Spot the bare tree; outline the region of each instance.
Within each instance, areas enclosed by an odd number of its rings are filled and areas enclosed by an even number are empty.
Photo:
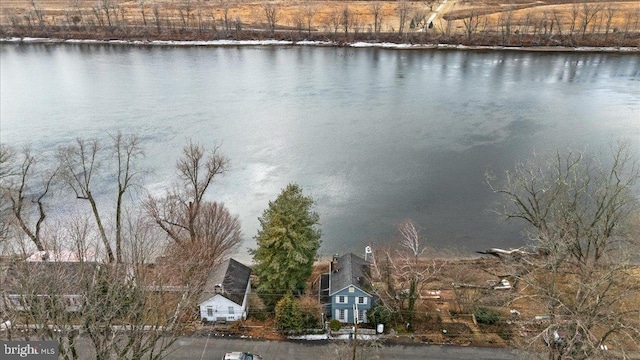
[[[56,340],[58,344],[58,351],[63,359],[79,359],[75,342],[78,330],[74,329],[72,321],[77,313],[82,302],[82,296],[74,296],[69,294],[77,294],[76,289],[80,287],[91,278],[91,272],[87,269],[67,265],[70,263],[30,262],[16,262],[8,265],[6,276],[2,278],[4,304],[3,311],[14,319],[20,319],[21,323],[31,329],[31,331],[17,331],[8,329],[8,337],[13,340]],[[70,271],[74,267],[76,271]]]
[[[476,12],[475,10],[471,10],[468,17],[462,18],[465,29],[465,32],[467,36],[467,40],[471,40],[472,35],[476,32],[480,22],[479,21],[479,16]]]
[[[238,218],[230,214],[223,204],[205,201],[204,196],[217,177],[225,173],[228,166],[228,159],[221,155],[217,147],[208,153],[203,147],[190,142],[183,150],[183,156],[177,161],[178,179],[171,190],[163,198],[149,198],[146,203],[147,212],[153,220],[171,240],[173,245],[169,247],[169,254],[185,261],[183,268],[187,282],[192,275],[202,275],[202,269],[212,267],[221,261],[241,240],[241,232]],[[191,280],[197,283],[200,279],[192,278]]]
[[[590,24],[597,15],[604,7],[604,3],[598,2],[590,3],[584,2],[581,7],[582,23],[581,21],[582,36],[584,39],[587,29],[588,25]]]
[[[174,243],[169,246],[167,254],[178,261],[193,264],[193,268],[190,272],[200,273],[200,269],[210,268],[220,263],[238,244],[241,240],[241,235],[240,224],[237,216],[232,215],[223,204],[212,202],[204,202],[201,206],[199,214],[194,225],[197,235],[194,241],[186,241],[178,243]]]
[[[59,345],[58,349],[62,359],[123,359],[159,359],[165,357],[168,349],[183,329],[183,323],[177,320],[188,310],[189,292],[185,289],[170,290],[172,284],[169,277],[150,265],[146,256],[132,256],[128,264],[108,264],[93,261],[90,254],[98,251],[99,240],[90,216],[85,217],[79,216],[67,223],[59,223],[49,231],[50,257],[37,262],[17,261],[9,264],[6,274],[0,279],[3,304],[3,311],[13,319],[20,319],[20,324],[30,327],[33,331],[15,331],[7,335],[15,340],[56,340]],[[126,248],[142,250],[146,253],[149,248],[161,246],[147,224],[131,219],[128,223]],[[78,255],[75,261],[56,261],[59,254],[70,250]],[[85,334],[90,346],[76,344],[80,333]]]
[[[504,196],[505,204],[498,211],[507,218],[523,220],[530,225],[529,235],[536,250],[533,254],[511,263],[512,271],[526,287],[519,295],[541,305],[550,317],[549,322],[528,338],[526,345],[537,349],[539,354],[543,348],[551,359],[585,359],[600,356],[601,349],[607,344],[624,353],[637,350],[640,337],[639,308],[625,305],[640,295],[639,280],[630,273],[630,257],[638,252],[639,239],[631,235],[633,215],[638,212],[638,201],[633,191],[640,178],[640,171],[637,160],[626,143],[619,143],[612,148],[610,162],[605,166],[581,153],[569,152],[563,155],[559,152],[547,159],[535,158],[528,163],[519,164],[513,172],[507,172],[504,186],[492,187],[495,192]]]
[[[607,40],[611,27],[612,21],[616,12],[617,8],[613,6],[609,3],[605,9],[606,22],[605,29],[605,41]]]
[[[337,9],[334,8],[327,18],[328,24],[329,29],[333,32],[334,36],[334,40],[338,38],[337,37],[338,31],[342,23],[342,16],[341,12]]]
[[[183,150],[183,156],[177,161],[178,180],[173,189],[162,199],[150,198],[146,205],[149,213],[156,222],[167,234],[172,240],[179,244],[189,241],[194,242],[198,240],[198,231],[196,224],[205,193],[212,184],[215,177],[220,176],[226,172],[228,165],[228,159],[218,153],[218,149],[216,146],[208,155],[202,146],[190,142]]]
[[[376,287],[374,290],[381,299],[384,306],[397,315],[403,321],[411,321],[413,317],[420,294],[429,281],[440,272],[444,263],[437,264],[434,260],[425,260],[424,256],[428,249],[424,244],[419,231],[411,220],[405,220],[397,225],[398,237],[398,248],[394,253],[389,249],[382,252],[381,256],[375,253],[372,257],[372,275],[374,284],[385,284]]]
[[[42,27],[45,25],[44,17],[44,13],[41,7],[37,4],[35,0],[31,0],[30,2],[32,7],[32,11],[38,21],[39,26]]]
[[[143,26],[146,28],[148,24],[147,20],[146,11],[146,5],[145,0],[139,0],[138,2],[140,10],[141,16],[142,16]]]
[[[298,35],[301,36],[303,31],[304,28],[305,30],[305,23],[304,14],[302,9],[298,9],[297,11],[293,12],[290,18],[298,32]]]
[[[154,3],[152,9],[153,14],[154,18],[154,22],[156,26],[156,30],[159,35],[161,32],[161,18],[159,6],[157,3]]]
[[[239,15],[235,17],[234,24],[235,28],[236,38],[240,38],[240,33],[242,30],[242,20],[240,16]]]
[[[114,262],[115,258],[99,210],[96,200],[92,193],[93,187],[94,176],[100,165],[99,153],[103,148],[96,139],[90,140],[77,139],[76,144],[61,148],[58,155],[63,173],[64,178],[78,199],[88,201],[95,219],[106,254],[109,262]]]
[[[346,5],[342,8],[341,13],[340,21],[345,35],[345,40],[347,40],[349,29],[351,25],[352,19],[352,15],[353,17],[351,10],[348,5]]]
[[[407,22],[410,10],[410,6],[407,0],[401,0],[398,5],[397,9],[399,22],[398,32],[401,36],[404,32],[405,26]]]
[[[513,10],[511,6],[506,12],[501,12],[498,21],[499,26],[501,27],[501,32],[503,43],[508,43],[512,33]]]
[[[14,150],[5,144],[0,144],[0,181],[12,175],[13,171],[11,164],[11,162],[15,154]]]
[[[139,176],[140,172],[136,169],[134,161],[139,158],[145,156],[140,144],[139,139],[137,135],[124,135],[121,131],[111,136],[113,143],[112,157],[116,159],[117,164],[116,168],[117,174],[117,191],[115,228],[116,262],[122,262],[122,253],[123,221],[122,217],[124,210],[124,197],[127,192],[135,183],[136,178]]]
[[[97,3],[93,6],[92,6],[91,10],[96,19],[96,22],[98,26],[104,26],[104,20],[102,12],[102,8],[99,5],[99,3]]]
[[[423,244],[423,240],[417,228],[411,220],[405,220],[396,227],[400,235],[400,244],[401,250],[397,251],[397,256],[399,263],[396,267],[397,275],[403,288],[408,284],[408,303],[407,310],[411,318],[414,312],[417,299],[420,297],[420,293],[423,288],[433,276],[438,273],[441,266],[437,266],[434,261],[428,262],[423,261],[423,257],[427,251],[427,247]]]
[[[89,140],[77,139],[75,145],[61,147],[58,154],[63,177],[78,199],[87,201],[89,203],[109,262],[122,262],[122,214],[124,206],[124,196],[135,183],[135,179],[139,172],[135,170],[134,163],[136,159],[144,155],[139,143],[137,136],[118,133],[112,136],[113,145],[111,154],[95,139]],[[117,192],[115,208],[115,242],[116,252],[114,256],[113,248],[105,227],[105,219],[101,214],[94,192],[99,175],[105,175],[101,171],[106,162],[105,157],[114,157],[116,162],[114,175],[117,179]]]
[[[2,152],[7,155],[6,163],[7,169],[0,180],[1,184],[2,197],[8,200],[9,207],[15,221],[20,229],[31,241],[40,252],[46,249],[41,232],[47,215],[45,199],[50,195],[58,170],[57,166],[50,169],[42,168],[46,166],[47,160],[44,156],[33,155],[30,147],[25,147],[20,155],[20,163],[15,165],[10,164],[10,160],[17,157],[8,154],[8,149]],[[35,205],[35,210],[30,205]]]
[[[227,36],[231,33],[231,21],[229,17],[229,13],[231,6],[230,1],[220,0],[219,4],[222,9],[223,17],[223,21],[225,29]]]
[[[10,191],[11,186],[10,177],[16,173],[13,164],[13,160],[15,155],[14,150],[4,144],[0,144],[0,225],[0,245],[4,243],[9,237],[10,227],[12,215],[8,191]]]
[[[573,39],[573,35],[575,31],[576,26],[580,12],[580,8],[579,4],[575,3],[572,6],[571,11],[570,26],[569,30],[569,34]]]
[[[180,4],[182,5],[178,7],[178,11],[183,25],[183,29],[188,29],[190,24],[189,23],[191,17],[192,7],[191,0],[186,0]]]
[[[84,24],[84,15],[82,10],[80,6],[79,0],[71,0],[71,2],[72,6],[75,11],[75,15],[72,18],[74,25],[83,24]]]
[[[278,19],[279,14],[279,10],[278,5],[272,2],[263,2],[262,6],[265,16],[271,35],[274,35],[275,29]]]
[[[378,36],[381,30],[381,25],[383,16],[382,13],[383,6],[382,5],[379,1],[373,1],[369,6],[369,10],[373,18],[373,30],[375,35]]]
[[[104,12],[107,22],[107,24],[110,28],[112,25],[112,16],[111,12],[112,6],[111,0],[99,0],[99,4]]]
[[[316,15],[317,15],[318,11],[318,7],[312,4],[308,3],[307,3],[303,6],[303,10],[304,17],[306,21],[306,25],[308,33],[308,36],[312,35],[311,34],[313,20]]]
[[[555,22],[557,27],[557,31],[559,35],[562,35],[562,27],[563,19],[561,15],[558,11],[554,10],[553,13],[553,19]]]

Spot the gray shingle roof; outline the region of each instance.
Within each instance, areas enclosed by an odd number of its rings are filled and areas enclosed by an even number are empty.
[[[348,253],[338,258],[337,265],[337,271],[331,270],[330,275],[331,279],[330,290],[330,295],[350,285],[354,285],[358,287],[363,291],[367,291],[364,285],[366,284],[366,276],[368,276],[368,266],[364,259],[352,253]]]
[[[221,283],[224,290],[223,296],[239,305],[243,303],[246,289],[250,279],[251,272],[251,268],[248,267],[233,259],[229,259],[212,270],[210,272],[199,301],[201,303],[207,300],[215,295],[215,286]]]

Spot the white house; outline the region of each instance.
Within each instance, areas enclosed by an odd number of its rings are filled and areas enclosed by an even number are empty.
[[[251,269],[244,265],[233,259],[229,259],[215,269],[211,271],[199,300],[200,318],[204,321],[234,321],[242,319],[246,319],[248,308],[248,295],[250,292],[250,281]]]

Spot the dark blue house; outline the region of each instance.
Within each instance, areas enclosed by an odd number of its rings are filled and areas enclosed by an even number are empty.
[[[339,320],[344,323],[354,323],[357,315],[358,322],[363,323],[369,322],[365,313],[373,306],[373,295],[367,291],[368,287],[369,263],[362,258],[352,253],[339,257],[335,255],[330,265],[329,273],[325,275],[324,279],[321,283],[324,289],[328,317]]]

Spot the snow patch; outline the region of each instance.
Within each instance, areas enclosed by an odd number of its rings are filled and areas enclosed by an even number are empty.
[[[8,38],[0,38],[0,42],[17,43],[53,43],[86,44],[107,44],[130,45],[159,46],[290,46],[294,45],[305,46],[344,46],[356,48],[412,49],[442,49],[465,50],[529,51],[588,52],[618,52],[633,53],[640,52],[640,47],[568,47],[552,46],[530,47],[488,46],[470,46],[454,44],[415,44],[380,42],[356,42],[343,44],[329,41],[313,41],[305,40],[299,41],[277,40],[221,40],[199,41],[181,41],[159,40],[148,41],[144,40],[106,40],[84,39],[62,39],[21,37],[12,37]]]

